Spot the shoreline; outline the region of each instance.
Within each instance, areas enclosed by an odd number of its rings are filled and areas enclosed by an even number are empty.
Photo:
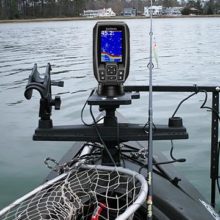
[[[115,20],[122,19],[120,20],[137,19],[149,19],[150,17],[141,16],[129,17],[120,16],[116,16],[114,17],[96,17],[92,18],[84,17],[65,17],[47,18],[38,18],[18,19],[4,20],[0,20],[0,24],[9,23],[20,23],[39,22],[45,22],[64,21],[73,21],[92,20]],[[164,19],[166,18],[170,19],[175,18],[173,19],[184,18],[220,18],[220,15],[184,15],[180,16],[155,16],[152,18],[157,19]]]

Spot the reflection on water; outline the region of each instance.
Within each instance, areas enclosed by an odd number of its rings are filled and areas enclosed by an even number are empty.
[[[96,87],[96,82],[93,76],[92,61],[92,30],[96,21],[67,21],[63,22],[26,23],[16,24],[0,24],[0,96],[1,122],[0,131],[1,135],[0,142],[0,207],[2,207],[40,183],[48,172],[43,163],[44,157],[49,156],[59,159],[73,143],[66,143],[32,142],[31,137],[37,125],[39,94],[35,93],[32,101],[25,100],[23,95],[27,80],[34,63],[38,63],[39,71],[43,73],[48,62],[52,65],[53,72],[52,79],[65,81],[65,88],[53,88],[53,94],[62,95],[62,106],[61,111],[56,111],[53,118],[55,124],[67,124],[80,123],[80,112],[83,105],[92,88]],[[189,85],[196,84],[201,85],[210,84],[214,85],[219,84],[220,56],[220,45],[219,41],[220,31],[220,18],[195,18],[183,19],[154,19],[154,40],[157,44],[157,51],[159,59],[159,68],[154,69],[154,84],[174,84]],[[198,94],[183,105],[177,114],[184,118],[184,123],[190,134],[190,139],[185,141],[175,141],[175,155],[187,158],[187,163],[179,167],[203,193],[207,198],[209,194],[209,160],[210,140],[209,136],[210,128],[210,112],[199,109],[204,98],[204,94]],[[148,84],[148,73],[147,66],[149,54],[149,20],[126,20],[131,32],[131,63],[130,74],[127,84]],[[154,94],[154,123],[167,123],[167,118],[171,116],[180,99],[184,98],[188,94]],[[144,123],[147,119],[147,94],[142,94],[142,100],[135,100],[131,106],[124,106],[119,109],[131,121]],[[157,142],[154,146],[167,153],[170,147],[170,142]],[[89,113],[85,111],[85,121],[91,121]]]

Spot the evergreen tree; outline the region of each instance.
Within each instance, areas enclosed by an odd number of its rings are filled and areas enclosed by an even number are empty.
[[[195,8],[198,10],[199,14],[202,14],[203,12],[202,3],[201,5],[201,0],[197,0]]]
[[[214,4],[213,0],[210,0],[210,1],[206,3],[205,8],[206,9],[204,9],[206,14],[209,15],[215,14],[214,13]]]
[[[73,15],[75,16],[79,16],[83,14],[83,10],[86,8],[86,4],[85,0],[74,0],[73,11],[74,9],[74,14]]]

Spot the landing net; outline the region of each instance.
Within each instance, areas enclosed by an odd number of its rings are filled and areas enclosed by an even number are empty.
[[[143,176],[133,171],[119,167],[113,167],[84,165],[78,168],[60,176],[53,180],[46,183],[10,205],[1,211],[0,212],[0,220],[41,220],[45,219],[58,220],[107,220],[114,219],[118,220],[133,219],[134,214],[137,210],[146,200],[148,189],[146,180]]]

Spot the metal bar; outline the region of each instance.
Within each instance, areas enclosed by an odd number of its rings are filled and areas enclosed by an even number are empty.
[[[199,86],[195,85],[189,86],[179,86],[161,85],[154,85],[153,87],[153,91],[156,92],[194,92],[204,90],[208,92],[220,92],[220,86]],[[130,85],[124,87],[125,92],[148,92],[149,90],[149,86],[136,86]]]
[[[34,134],[33,139],[39,141],[76,141],[99,142],[100,140],[94,127],[95,126],[76,125],[74,126],[55,126],[52,128],[40,128],[36,129]],[[147,126],[144,130],[144,125],[136,124],[120,124],[119,122],[118,127],[107,127],[101,124],[97,126],[104,141],[114,141],[118,139],[119,142],[148,140],[149,129]],[[160,140],[183,139],[188,139],[188,134],[185,127],[170,127],[166,125],[160,125],[154,124],[155,128],[153,130],[153,140]],[[119,130],[121,136],[118,136],[117,129]]]
[[[212,95],[212,110],[213,108],[212,115],[212,120],[211,139],[211,162],[210,166],[211,188],[211,204],[214,208],[215,206],[216,188],[216,182],[218,178],[218,165],[219,167],[218,160],[218,120],[219,120],[217,112],[218,114],[219,110],[219,93],[217,92],[213,92]]]

